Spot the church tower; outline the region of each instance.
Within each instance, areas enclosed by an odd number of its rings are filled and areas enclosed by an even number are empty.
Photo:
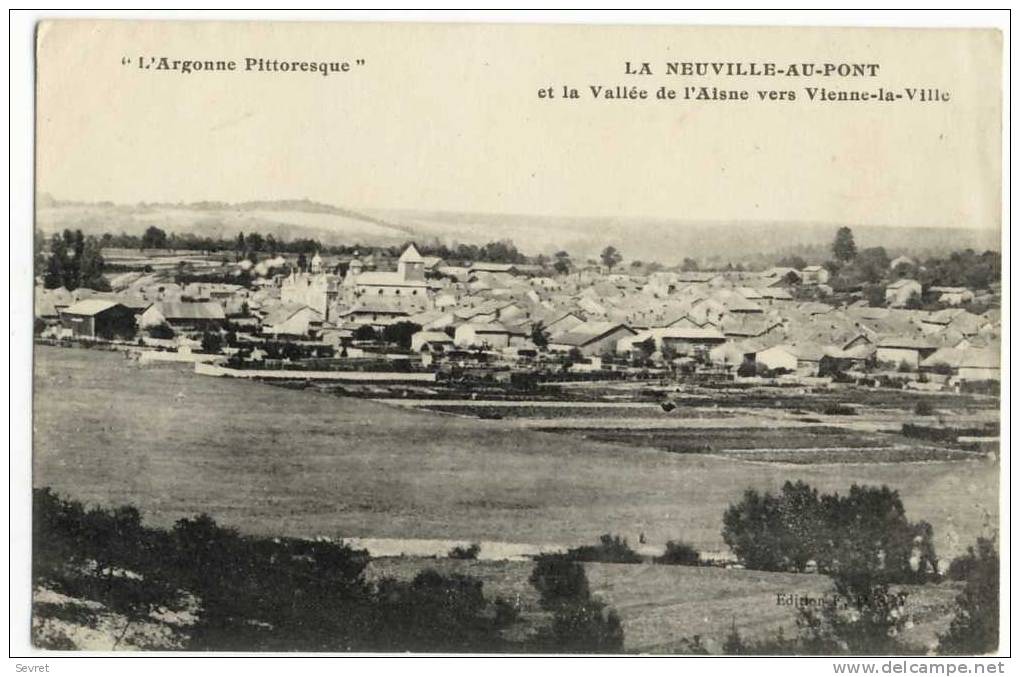
[[[424,260],[412,243],[403,252],[398,260],[398,274],[406,281],[420,281],[425,279],[424,272]]]

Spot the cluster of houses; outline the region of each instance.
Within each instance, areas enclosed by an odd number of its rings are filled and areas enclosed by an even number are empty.
[[[961,380],[999,380],[1000,317],[997,308],[978,315],[958,306],[975,299],[974,289],[933,288],[946,308],[935,312],[907,309],[907,300],[922,290],[915,280],[897,280],[886,289],[887,308],[870,307],[862,300],[839,307],[822,302],[797,300],[793,291],[798,286],[814,286],[824,298],[829,275],[824,267],[775,268],[762,272],[656,272],[643,276],[590,268],[558,276],[538,266],[482,262],[453,266],[436,257],[424,257],[411,244],[387,270],[372,256],[355,256],[339,265],[316,254],[305,270],[258,277],[251,286],[219,283],[191,283],[182,285],[141,274],[114,292],[38,288],[35,315],[44,332],[57,337],[108,339],[139,336],[186,337],[230,327],[260,337],[347,346],[364,334],[363,326],[378,330],[405,321],[421,327],[411,338],[410,351],[427,355],[431,364],[452,351],[478,350],[496,353],[512,362],[517,355],[549,352],[589,358],[634,358],[735,370],[750,363],[772,370],[816,376],[826,362],[846,368],[887,368],[904,372],[937,371]]]

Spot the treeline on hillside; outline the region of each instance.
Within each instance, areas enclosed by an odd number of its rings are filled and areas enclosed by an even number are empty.
[[[157,226],[149,226],[142,235],[105,233],[98,238],[103,247],[144,250],[149,249],[164,249],[194,251],[234,253],[245,259],[249,253],[254,253],[272,256],[289,253],[297,254],[302,253],[311,254],[315,252],[329,253],[343,255],[352,253],[358,249],[358,245],[325,245],[315,238],[297,238],[289,240],[272,234],[263,235],[257,232],[241,233],[231,238],[221,238],[205,237],[190,233],[168,233]]]
[[[35,600],[32,641],[40,648],[74,649],[74,642],[61,628],[61,622],[97,627],[97,602],[119,619],[114,645],[150,649],[242,651],[529,652],[620,652],[624,636],[618,618],[590,596],[584,570],[536,575],[535,583],[553,620],[536,628],[521,622],[517,605],[507,599],[485,597],[482,582],[472,577],[426,569],[409,581],[386,578],[371,583],[365,576],[369,553],[332,541],[247,536],[221,526],[205,515],[179,521],[169,530],[146,527],[134,507],[105,509],[65,500],[48,489],[36,489],[33,498],[33,586],[36,592],[49,591],[72,598],[68,603]],[[162,624],[160,634],[149,631],[155,616],[175,614],[192,615],[192,622],[182,625]],[[555,582],[560,575],[570,576],[569,590],[563,591]]]
[[[100,236],[84,236],[81,230],[65,230],[48,238],[37,229],[34,240],[35,275],[42,278],[44,287],[50,289],[62,286],[70,290],[85,287],[106,292],[111,288],[103,273],[111,269],[102,256],[102,250],[109,248],[148,250],[180,250],[223,254],[225,260],[258,262],[264,258],[287,254],[298,254],[297,267],[301,270],[308,269],[310,256],[316,252],[328,255],[349,256],[375,253],[388,258],[397,258],[410,242],[394,247],[370,247],[359,245],[325,244],[316,239],[302,238],[287,241],[271,234],[265,235],[256,232],[242,233],[231,239],[204,237],[192,234],[167,233],[158,227],[150,226],[143,235],[116,234],[106,233]],[[417,248],[423,255],[438,256],[452,262],[481,261],[500,263],[527,263],[531,260],[519,251],[512,241],[506,240],[482,245],[458,245],[453,248],[434,243],[421,245]],[[185,276],[179,269],[178,274],[189,281],[239,282],[219,274],[189,273]],[[547,259],[540,256],[534,260],[540,265]]]
[[[281,236],[256,232],[240,233],[232,238],[203,237],[192,233],[168,233],[157,226],[149,226],[142,235],[105,233],[98,238],[102,247],[130,249],[163,249],[233,253],[238,255],[238,259],[247,258],[252,254],[275,256],[279,254],[312,254],[316,252],[329,255],[350,256],[357,252],[362,255],[376,253],[389,258],[397,258],[411,241],[392,246],[373,246],[361,244],[329,244],[313,238],[297,238],[288,240]],[[501,263],[527,263],[531,260],[510,240],[500,240],[481,245],[461,244],[450,246],[433,241],[415,245],[422,255],[436,256],[451,261],[483,261]]]

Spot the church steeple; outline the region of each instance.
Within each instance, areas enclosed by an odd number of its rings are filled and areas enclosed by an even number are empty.
[[[398,273],[406,280],[420,280],[424,279],[424,260],[412,242],[404,251],[398,260]]]

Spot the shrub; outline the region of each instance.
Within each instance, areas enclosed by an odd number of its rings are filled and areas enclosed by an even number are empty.
[[[501,627],[505,627],[513,624],[520,618],[520,610],[517,605],[501,596],[497,596],[493,603],[496,622]]]
[[[535,642],[541,647],[565,653],[619,653],[623,649],[624,635],[621,622],[615,610],[607,609],[603,602],[591,598],[581,603],[564,606],[556,610],[551,626],[539,632]]]
[[[879,386],[884,388],[899,389],[903,389],[908,380],[900,377],[893,377],[886,374],[880,374],[876,379]]]
[[[361,341],[374,341],[379,339],[378,335],[375,329],[370,325],[362,325],[353,331],[353,339]]]
[[[857,413],[855,408],[845,405],[837,403],[826,404],[821,413],[824,415],[837,416],[847,416],[856,415]]]
[[[654,561],[659,564],[697,566],[700,562],[700,552],[689,544],[682,541],[668,541],[663,555],[655,558]]]
[[[985,436],[998,434],[998,426],[993,426],[969,428],[944,427],[936,426],[927,426],[916,424],[904,423],[901,427],[901,431],[904,436],[938,442],[955,443],[960,436]]]
[[[744,360],[739,366],[737,370],[737,375],[741,377],[753,377],[757,375],[757,368],[755,362],[751,360]]]
[[[828,355],[824,355],[819,362],[818,376],[822,377],[843,378],[844,365],[846,361],[838,358],[833,357]]]
[[[989,395],[998,396],[1001,390],[1001,385],[999,381],[995,380],[985,380],[983,381],[964,381],[959,384],[960,392],[964,393]]]
[[[174,337],[174,333],[170,326],[164,323],[150,327],[145,331],[149,337],[156,339],[170,339]]]
[[[366,645],[381,651],[480,651],[493,652],[505,650],[505,643],[500,634],[501,627],[514,621],[516,617],[492,607],[483,594],[483,583],[476,578],[457,574],[445,575],[429,569],[420,572],[410,583],[387,578],[379,582],[374,597],[375,609],[371,632],[366,634]]]
[[[538,557],[528,581],[540,592],[540,602],[544,609],[553,611],[552,623],[538,632],[534,640],[535,650],[543,652],[553,651],[571,653],[610,653],[622,651],[624,636],[621,622],[615,611],[607,609],[604,603],[591,597],[588,581],[582,565],[562,555],[543,555]]]
[[[538,374],[533,372],[525,372],[515,371],[510,374],[510,381],[511,385],[514,389],[521,390],[528,392],[532,392],[538,389],[540,381]]]
[[[919,416],[932,416],[935,412],[934,408],[930,402],[922,400],[917,402],[914,409],[914,413]]]
[[[415,323],[408,321],[401,321],[383,327],[382,336],[383,340],[389,343],[397,345],[402,348],[409,349],[411,344],[411,337],[416,333],[421,331],[421,326]]]
[[[609,534],[605,534],[600,537],[600,542],[592,546],[582,546],[568,550],[566,557],[574,561],[583,562],[637,563],[641,563],[643,558],[630,548],[626,540]]]
[[[456,546],[449,551],[447,556],[452,559],[471,560],[476,560],[480,550],[480,544],[477,543],[473,543],[467,546]]]
[[[685,655],[708,655],[711,653],[708,648],[704,644],[700,635],[695,635],[692,637],[685,637],[680,639],[674,653]]]
[[[223,337],[218,333],[213,333],[207,332],[203,334],[201,341],[201,346],[202,352],[214,354],[220,352],[223,344]]]
[[[587,600],[590,595],[587,579],[582,565],[561,555],[541,555],[536,558],[536,563],[528,580],[539,592],[541,605],[547,609],[554,609],[564,604],[569,604]]]

